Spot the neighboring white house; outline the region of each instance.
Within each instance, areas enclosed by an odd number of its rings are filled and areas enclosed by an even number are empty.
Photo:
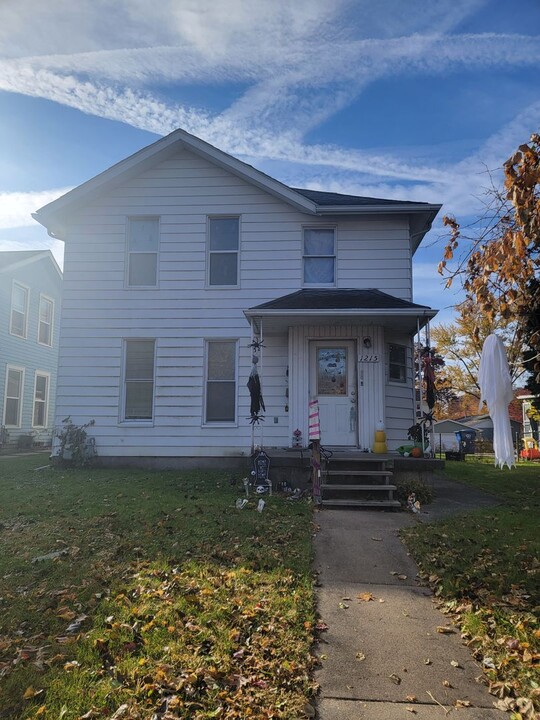
[[[70,415],[76,424],[95,419],[93,430],[100,458],[153,457],[199,458],[249,455],[251,447],[250,398],[246,385],[252,365],[252,340],[263,340],[258,367],[266,409],[264,422],[255,426],[255,442],[270,447],[290,447],[297,428],[307,445],[309,398],[319,396],[323,444],[364,448],[372,446],[376,424],[384,422],[390,450],[402,444],[414,419],[412,337],[437,311],[412,303],[412,257],[439,210],[439,205],[343,195],[288,187],[186,132],[178,129],[46,206],[33,215],[52,235],[65,241],[64,292],[56,418]]]

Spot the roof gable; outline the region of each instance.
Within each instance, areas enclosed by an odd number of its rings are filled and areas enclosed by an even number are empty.
[[[0,272],[4,272],[11,271],[35,262],[42,260],[49,260],[51,265],[62,280],[62,272],[50,250],[46,250],[30,251],[4,251],[0,252]]]
[[[112,188],[171,156],[181,148],[194,153],[221,167],[309,215],[357,214],[399,212],[413,215],[417,220],[411,224],[415,249],[440,209],[440,205],[354,196],[292,188],[181,129],[178,129],[125,159],[43,207],[33,214],[34,219],[46,227],[52,236],[61,237],[65,232],[66,217]],[[414,233],[417,226],[420,231]]]

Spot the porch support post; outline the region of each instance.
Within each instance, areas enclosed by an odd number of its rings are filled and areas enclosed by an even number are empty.
[[[423,389],[422,370],[422,360],[420,351],[421,345],[420,317],[417,317],[417,335],[416,346],[418,370],[418,407],[415,411],[416,419],[416,423],[421,425],[422,452],[425,446],[425,432],[424,425],[421,421],[422,417]],[[415,389],[415,406],[416,404],[416,387]]]
[[[250,320],[250,351],[253,355],[254,350],[253,347],[253,343],[255,335],[254,328],[254,323],[255,321],[253,317]],[[251,456],[253,457],[254,453],[255,441],[255,425],[252,421],[251,426]],[[250,358],[250,366],[252,359],[252,355]]]

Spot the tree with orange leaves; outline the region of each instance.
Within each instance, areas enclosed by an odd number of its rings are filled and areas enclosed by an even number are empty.
[[[474,303],[486,320],[494,322],[497,317],[516,322],[519,338],[530,348],[528,367],[540,381],[540,227],[540,134],[532,134],[529,144],[523,144],[504,164],[504,191],[492,186],[484,215],[472,226],[473,234],[466,235],[454,217],[444,217],[443,222],[450,230],[450,237],[445,248],[443,259],[439,264],[439,273],[447,276],[447,288],[457,278],[461,279],[468,303]],[[454,259],[458,246],[463,239],[468,244],[454,268],[450,270],[447,264]]]

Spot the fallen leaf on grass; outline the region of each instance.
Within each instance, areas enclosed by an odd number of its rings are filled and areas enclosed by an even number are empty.
[[[43,693],[45,691],[42,689],[37,690],[30,686],[25,690],[25,691],[23,695],[23,699],[28,700],[28,699],[32,699],[37,696]]]

